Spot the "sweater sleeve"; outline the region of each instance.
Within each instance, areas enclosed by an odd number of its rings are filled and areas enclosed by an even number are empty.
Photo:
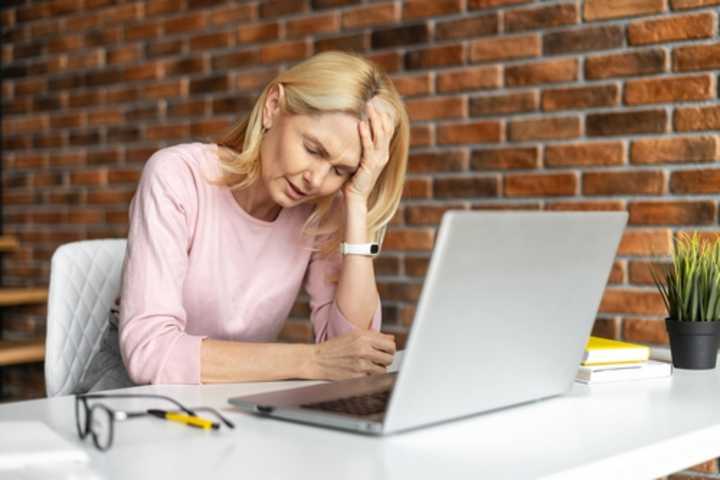
[[[310,298],[310,317],[315,337],[315,342],[319,343],[334,337],[348,333],[358,328],[346,318],[339,308],[335,298],[337,284],[332,284],[327,277],[333,275],[339,278],[342,268],[342,255],[338,252],[324,258],[317,252],[313,252],[310,259],[304,287]],[[381,310],[381,301],[379,301],[373,315],[370,329],[380,331],[382,317]]]
[[[163,148],[152,155],[144,167],[137,191],[130,204],[130,224],[123,276],[119,325],[120,350],[130,378],[137,384],[158,383],[200,384],[200,354],[201,342],[206,336],[186,334],[187,319],[182,300],[182,290],[188,263],[188,252],[191,244],[193,219],[197,209],[197,192],[191,172],[180,156],[167,148]]]

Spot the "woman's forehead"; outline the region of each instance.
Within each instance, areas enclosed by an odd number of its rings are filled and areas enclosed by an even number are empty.
[[[306,115],[299,115],[295,118],[299,133],[319,141],[322,145],[333,158],[341,157],[343,162],[349,164],[358,162],[360,157],[361,143],[358,128],[358,119],[348,113],[330,112],[310,116]]]

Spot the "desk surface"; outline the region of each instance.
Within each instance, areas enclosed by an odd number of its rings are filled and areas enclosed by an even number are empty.
[[[236,429],[207,432],[152,418],[139,418],[116,424],[115,446],[107,453],[96,452],[89,439],[83,443],[92,457],[92,468],[106,478],[139,479],[176,478],[181,479],[296,478],[311,472],[314,479],[339,479],[536,478],[631,479],[656,478],[720,456],[720,369],[709,371],[676,370],[671,378],[591,386],[575,384],[569,394],[434,426],[381,438],[252,416],[235,410],[227,402],[227,397],[315,383],[302,381],[193,386],[144,386],[122,391],[167,394],[191,406],[209,405],[223,410],[236,424]],[[42,420],[67,439],[80,443],[75,430],[74,398],[66,396],[0,405],[0,420]],[[138,409],[151,407],[146,400],[113,400],[112,407]]]

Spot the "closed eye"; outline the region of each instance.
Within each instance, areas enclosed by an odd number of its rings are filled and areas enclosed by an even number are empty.
[[[334,166],[333,170],[336,175],[341,176],[345,176],[346,174],[347,173],[342,170],[341,170]],[[312,155],[320,155],[320,152],[315,151],[305,146],[306,151]]]

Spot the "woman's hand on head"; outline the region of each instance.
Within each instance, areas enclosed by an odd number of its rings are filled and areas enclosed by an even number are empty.
[[[391,106],[384,100],[378,97],[373,97],[367,104],[368,120],[358,122],[358,127],[362,148],[362,156],[359,167],[355,173],[344,185],[342,190],[346,202],[357,201],[366,202],[382,171],[389,161],[389,147],[395,128],[395,117]]]
[[[375,374],[382,374],[387,372],[387,367],[392,363],[396,349],[394,336],[377,332],[373,330],[354,330],[347,334],[333,338],[315,346],[312,362],[312,378],[327,380],[341,380]]]

